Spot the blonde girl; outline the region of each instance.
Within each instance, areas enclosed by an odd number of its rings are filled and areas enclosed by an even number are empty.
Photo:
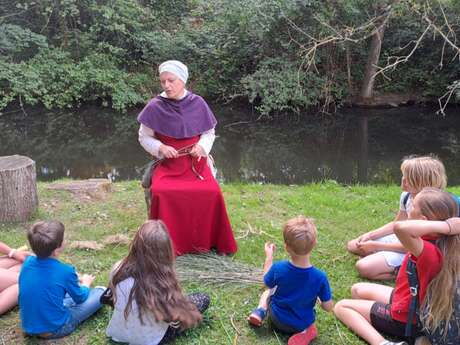
[[[209,297],[204,294],[192,294],[187,297],[183,295],[175,274],[174,263],[174,254],[171,241],[167,230],[163,222],[159,220],[151,220],[144,223],[137,232],[131,244],[129,254],[120,263],[112,275],[109,286],[113,292],[114,302],[114,311],[106,331],[107,335],[117,342],[123,342],[140,345],[147,345],[164,344],[175,337],[184,330],[197,325],[203,319],[201,314],[209,305]]]
[[[394,279],[396,271],[400,267],[406,250],[394,234],[394,222],[408,219],[408,214],[412,207],[414,198],[424,187],[431,187],[440,189],[444,189],[447,183],[447,179],[443,163],[437,158],[433,156],[411,156],[404,159],[401,166],[402,175],[401,186],[402,192],[400,198],[400,208],[394,221],[387,224],[375,230],[366,233],[355,239],[348,242],[347,246],[347,250],[362,257],[357,261],[356,267],[360,275],[365,278],[377,280],[383,280]]]
[[[433,313],[429,320],[424,321],[430,328],[440,324],[441,320],[446,321],[449,317],[448,313],[444,313],[438,298],[432,299],[439,294],[443,294],[445,290],[433,290],[439,287],[437,280],[447,281],[446,277],[456,264],[450,263],[450,254],[455,262],[459,260],[459,254],[454,247],[442,243],[457,243],[460,232],[460,219],[451,217],[458,217],[458,204],[450,194],[436,189],[425,188],[414,198],[408,221],[394,222],[394,231],[404,247],[408,252],[405,256],[396,280],[395,288],[377,284],[367,283],[360,283],[353,285],[351,291],[353,299],[339,301],[334,308],[335,315],[346,325],[371,345],[396,344],[408,344],[404,342],[395,343],[384,339],[381,332],[399,338],[404,338],[411,296],[406,269],[409,260],[415,261],[419,285],[419,302]],[[421,330],[414,325],[413,337],[422,336]],[[452,298],[448,302],[444,301],[442,307],[451,302]],[[437,245],[431,242],[437,239]]]

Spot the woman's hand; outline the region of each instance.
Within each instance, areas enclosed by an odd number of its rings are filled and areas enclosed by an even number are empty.
[[[201,145],[197,144],[195,144],[191,150],[190,153],[191,156],[196,158],[203,157],[207,156],[207,155],[205,151]]]
[[[172,147],[167,145],[161,144],[159,148],[159,151],[162,156],[162,157],[169,158],[176,158],[178,157],[178,153],[177,150]]]

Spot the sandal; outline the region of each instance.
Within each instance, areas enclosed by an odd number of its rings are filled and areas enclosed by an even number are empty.
[[[259,327],[263,324],[262,323],[266,316],[267,312],[266,310],[260,307],[259,307],[255,309],[254,309],[247,319],[250,325],[254,326],[255,327]]]

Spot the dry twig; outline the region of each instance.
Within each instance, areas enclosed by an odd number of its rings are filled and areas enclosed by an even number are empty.
[[[176,263],[176,270],[180,281],[197,281],[204,284],[217,285],[234,285],[238,286],[257,285],[262,285],[263,272],[262,269],[249,266],[245,264],[235,261],[228,257],[214,254],[196,254],[192,255],[184,255],[177,258]]]

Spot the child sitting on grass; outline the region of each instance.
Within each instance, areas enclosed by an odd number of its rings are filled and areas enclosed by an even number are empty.
[[[356,268],[361,277],[374,280],[390,280],[394,279],[397,271],[401,265],[406,251],[394,233],[394,222],[399,221],[406,220],[413,206],[413,201],[415,197],[423,188],[428,187],[443,189],[446,187],[447,181],[444,164],[436,157],[432,156],[411,156],[404,159],[401,165],[402,178],[401,183],[402,192],[400,198],[400,207],[398,212],[394,221],[386,224],[379,228],[364,234],[355,239],[348,242],[347,250],[362,257],[356,262]]]
[[[260,327],[267,314],[275,328],[285,333],[293,334],[288,341],[288,345],[308,345],[317,335],[317,330],[315,324],[315,312],[314,307],[319,297],[322,308],[327,311],[332,311],[333,303],[329,284],[326,274],[313,266],[310,262],[310,255],[317,242],[317,230],[312,220],[302,216],[288,220],[283,229],[283,234],[286,250],[290,256],[290,260],[284,260],[272,264],[275,247],[273,243],[265,243],[266,258],[264,266],[264,283],[269,289],[262,294],[258,307],[248,316],[248,321],[252,326]]]
[[[176,276],[174,266],[175,258],[171,240],[165,225],[161,220],[148,220],[141,226],[131,243],[128,255],[117,264],[112,273],[109,285],[113,293],[114,305],[114,312],[107,328],[106,333],[113,341],[139,345],[149,345],[164,344],[172,340],[185,330],[199,324],[202,319],[202,313],[208,308],[210,300],[208,295],[201,293],[196,293],[185,296],[182,292]]]
[[[6,254],[0,257],[0,315],[1,315],[17,305],[18,295],[18,281],[19,271],[23,262],[30,254],[29,252],[18,249],[14,249],[2,242],[0,242],[0,254]]]
[[[40,221],[31,226],[27,234],[30,245],[36,256],[30,256],[24,261],[19,277],[19,300],[21,324],[25,334],[49,339],[63,337],[73,332],[77,327],[81,323],[98,310],[101,306],[99,300],[105,288],[96,287],[94,290],[89,288],[94,279],[92,275],[78,275],[72,266],[62,263],[57,259],[64,248],[64,225],[57,221]]]
[[[435,330],[438,326],[447,325],[452,315],[448,310],[452,311],[453,300],[456,293],[459,270],[459,241],[460,227],[458,215],[458,203],[450,194],[431,188],[425,188],[414,198],[412,208],[408,215],[410,220],[394,223],[394,231],[407,251],[397,277],[394,289],[388,286],[370,283],[357,283],[351,287],[352,299],[341,300],[335,306],[334,313],[342,322],[371,345],[408,345],[405,341],[397,343],[384,339],[382,333],[412,342],[417,337],[423,335],[422,331],[411,317],[412,296],[416,297],[415,302],[425,310],[429,310],[428,317],[421,319],[428,330]],[[416,292],[410,285],[409,278],[413,273],[408,267],[415,264],[418,279]],[[406,327],[409,322],[414,325]],[[460,344],[457,340],[453,344]]]

